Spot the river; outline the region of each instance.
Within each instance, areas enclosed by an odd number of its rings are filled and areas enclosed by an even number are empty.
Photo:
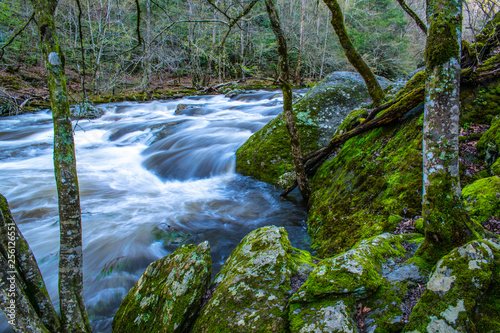
[[[112,318],[121,301],[150,263],[172,252],[182,243],[197,244],[207,239],[211,246],[214,274],[219,270],[225,259],[247,233],[261,226],[270,225],[285,226],[294,246],[308,250],[309,243],[305,226],[306,213],[297,195],[290,200],[279,199],[279,190],[269,185],[235,173],[235,152],[249,137],[282,111],[282,97],[278,92],[257,91],[230,98],[219,95],[140,103],[120,103],[100,105],[106,112],[100,119],[74,121],[77,163],[82,209],[84,272],[84,295],[94,332],[110,332]],[[8,200],[16,221],[35,254],[54,305],[58,308],[57,294],[59,233],[56,190],[52,160],[53,130],[50,110],[36,113],[0,118],[0,191]],[[12,332],[1,312],[0,332]]]

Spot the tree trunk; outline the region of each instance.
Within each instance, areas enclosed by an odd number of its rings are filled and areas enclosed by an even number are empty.
[[[406,4],[404,0],[397,0],[400,5],[405,12],[412,18],[420,29],[426,34],[427,34],[427,28],[425,24],[415,12]]]
[[[5,314],[10,325],[15,332],[60,332],[60,321],[53,307],[40,271],[34,256],[28,244],[18,228],[12,216],[6,199],[0,194],[0,269],[1,273],[0,282],[0,308]]]
[[[54,15],[58,0],[31,0],[35,11],[35,16],[40,35],[40,43],[45,64],[53,118],[54,130],[54,165],[58,196],[60,229],[59,296],[63,332],[90,332],[91,330],[83,298],[82,247],[81,216],[72,123],[71,123],[64,65],[65,59],[58,40],[54,19]]]
[[[427,0],[427,18],[429,26],[426,48],[426,97],[423,136],[423,215],[425,231],[425,241],[419,249],[419,253],[428,263],[433,264],[443,255],[449,252],[452,248],[462,245],[470,239],[473,233],[469,226],[471,222],[463,206],[459,178],[459,156],[458,147],[460,102],[459,98],[460,86],[460,55],[461,47],[462,5],[461,0]]]
[[[381,104],[384,98],[385,94],[371,70],[357,51],[350,39],[345,28],[343,14],[341,8],[336,0],[323,0],[330,10],[332,14],[331,23],[338,37],[346,56],[350,62],[363,78],[367,86],[370,95],[375,105]]]
[[[288,131],[289,132],[292,152],[297,181],[301,195],[306,202],[308,202],[311,191],[311,186],[307,177],[301,155],[300,140],[298,130],[294,118],[292,110],[292,88],[289,79],[290,74],[286,40],[280,25],[279,17],[274,4],[274,0],[266,0],[266,7],[274,34],[275,34],[278,45],[280,79],[282,87],[284,103],[283,108]]]
[[[306,0],[301,0],[301,12],[300,25],[299,44],[298,55],[297,66],[295,74],[295,84],[299,84],[301,83],[301,79],[300,70],[302,58],[304,39],[305,14]]]

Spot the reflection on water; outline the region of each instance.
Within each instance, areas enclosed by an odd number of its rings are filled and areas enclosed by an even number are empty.
[[[137,280],[149,263],[170,253],[183,243],[197,244],[207,239],[211,245],[214,274],[219,270],[224,260],[244,236],[253,229],[266,225],[285,226],[294,245],[306,249],[308,242],[304,224],[306,216],[301,204],[278,198],[279,191],[268,185],[234,173],[235,151],[254,132],[263,126],[281,111],[281,97],[278,93],[262,91],[229,99],[222,96],[208,96],[161,102],[107,104],[105,116],[96,120],[80,120],[76,127],[75,137],[83,223],[84,267],[84,295],[95,332],[109,332],[112,317],[124,296]],[[32,248],[39,263],[51,297],[57,307],[57,281],[59,238],[56,193],[52,162],[52,125],[50,112],[2,118],[0,122],[0,192],[8,199],[15,218]],[[3,318],[0,324],[0,332],[11,332]]]

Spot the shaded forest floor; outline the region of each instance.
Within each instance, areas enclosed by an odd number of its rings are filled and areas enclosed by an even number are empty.
[[[179,98],[189,95],[198,95],[222,93],[230,89],[250,90],[255,89],[279,89],[272,78],[249,78],[244,81],[237,79],[231,79],[220,85],[213,77],[208,87],[196,88],[192,86],[192,78],[188,76],[174,78],[165,76],[153,75],[147,88],[141,84],[141,76],[128,76],[126,82],[118,82],[114,88],[102,93],[94,91],[92,81],[88,78],[85,83],[88,98],[93,104],[124,101],[141,101]],[[43,66],[29,67],[22,65],[16,68],[9,67],[0,69],[0,104],[6,104],[7,99],[11,104],[15,104],[8,113],[5,107],[0,114],[4,115],[36,110],[50,107],[49,92],[47,88],[45,70]],[[70,104],[77,104],[83,101],[81,78],[75,70],[67,67],[66,72],[68,89],[70,96]]]

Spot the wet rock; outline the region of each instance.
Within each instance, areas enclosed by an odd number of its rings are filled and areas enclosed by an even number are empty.
[[[438,262],[427,284],[427,289],[414,309],[410,317],[410,321],[405,328],[405,332],[488,332],[497,331],[500,326],[498,319],[498,308],[492,310],[496,313],[496,320],[485,322],[480,318],[489,314],[490,309],[479,312],[485,294],[489,294],[489,290],[493,285],[493,281],[498,278],[498,255],[500,254],[498,244],[488,241],[473,241],[463,246],[456,248]]]
[[[183,103],[179,104],[178,105],[174,113],[174,115],[186,115],[188,116],[201,115],[205,114],[205,110],[203,109],[203,105],[199,104],[181,104]]]
[[[175,252],[149,265],[136,284],[127,294],[116,314],[113,321],[113,332],[183,332],[194,320],[211,278],[211,265],[210,248],[208,242],[203,242],[197,247],[191,245],[179,247]]]
[[[212,296],[208,302],[203,308],[193,328],[193,332],[278,332],[285,331],[287,326],[287,300],[292,294],[291,278],[297,275],[306,276],[313,266],[312,259],[309,253],[295,249],[291,246],[285,229],[270,226],[258,229],[248,234],[231,254],[212,284]]]
[[[100,107],[96,107],[89,103],[81,103],[83,104],[74,105],[74,106],[70,108],[71,114],[75,119],[96,119],[101,117],[105,113],[104,109]]]

